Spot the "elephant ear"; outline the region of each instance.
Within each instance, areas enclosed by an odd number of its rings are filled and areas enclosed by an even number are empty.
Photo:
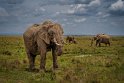
[[[39,38],[43,40],[46,44],[50,44],[50,40],[49,37],[48,32],[44,31],[41,32],[41,30],[38,34]]]

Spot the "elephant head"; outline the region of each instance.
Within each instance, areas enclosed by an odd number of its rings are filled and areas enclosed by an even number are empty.
[[[49,46],[56,47],[52,49],[55,49],[56,53],[56,55],[60,56],[62,53],[63,41],[64,43],[63,36],[63,30],[60,24],[56,23],[48,22],[44,22],[42,25],[42,27],[38,32],[39,39],[42,39],[45,43],[45,44]]]
[[[94,41],[97,40],[97,37],[93,37],[91,40],[91,46],[92,46]]]
[[[49,27],[48,33],[51,44],[52,43],[56,45],[56,49],[55,47],[57,55],[60,56],[62,53],[62,49],[64,41],[63,34],[64,33],[62,27],[61,29],[61,25],[57,23],[55,23],[50,29]]]

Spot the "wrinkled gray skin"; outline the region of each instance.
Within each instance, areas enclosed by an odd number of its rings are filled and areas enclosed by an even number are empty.
[[[92,38],[91,41],[91,47],[93,43],[93,41],[96,41],[96,46],[99,46],[100,48],[101,44],[102,43],[103,43],[107,46],[108,44],[110,47],[110,36],[105,34],[98,34]]]
[[[40,55],[41,62],[40,63],[40,68],[41,70],[45,70],[46,58],[46,53],[51,50],[52,50],[53,62],[53,67],[54,69],[58,68],[57,60],[57,56],[60,56],[62,53],[63,36],[63,30],[59,24],[55,23],[56,24],[52,23],[47,23],[46,21],[46,25],[44,21],[44,24],[35,24],[30,27],[25,31],[23,35],[26,51],[29,61],[29,69],[31,70],[35,69],[34,62],[35,64],[35,59],[36,55]]]

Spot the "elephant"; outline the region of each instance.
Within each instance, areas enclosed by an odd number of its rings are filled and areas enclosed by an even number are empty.
[[[47,52],[52,50],[53,64],[53,69],[59,68],[58,67],[57,60],[57,56],[58,56],[62,55],[63,41],[63,33],[64,33],[63,29],[60,24],[51,22],[52,21],[46,21],[41,24],[35,24],[30,27],[23,33],[23,37],[26,51],[28,57],[29,63],[29,70],[31,70],[31,71],[35,69],[35,59],[36,55],[40,55],[40,70],[41,70],[45,71],[46,69],[45,70],[46,58],[46,54]]]
[[[68,36],[67,35],[66,42],[68,43],[72,43],[77,44],[77,42],[74,37]]]
[[[91,41],[91,47],[93,43],[93,41],[96,41],[96,46],[99,46],[100,48],[101,44],[102,43],[103,43],[107,46],[108,44],[110,47],[110,36],[106,34],[98,34],[92,38]]]

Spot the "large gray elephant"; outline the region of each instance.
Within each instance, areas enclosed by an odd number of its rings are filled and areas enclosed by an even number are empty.
[[[108,44],[110,47],[110,36],[106,34],[98,34],[92,38],[91,41],[91,47],[93,43],[93,41],[96,41],[96,46],[99,46],[100,48],[101,44],[102,43],[103,43],[107,46]]]
[[[72,43],[77,44],[77,42],[74,36],[67,36],[66,41],[66,43]]]
[[[46,59],[46,55],[47,51],[53,50],[52,51],[53,63],[53,67],[54,69],[58,68],[57,60],[57,56],[60,56],[62,54],[63,40],[63,30],[60,24],[56,23],[52,23],[51,21],[45,21],[44,23],[40,24],[35,24],[30,27],[24,32],[23,36],[26,50],[29,61],[29,70],[33,70],[35,69],[34,62],[35,64],[35,59],[36,55],[40,54],[41,61],[40,64],[40,68],[41,70],[45,70]]]

